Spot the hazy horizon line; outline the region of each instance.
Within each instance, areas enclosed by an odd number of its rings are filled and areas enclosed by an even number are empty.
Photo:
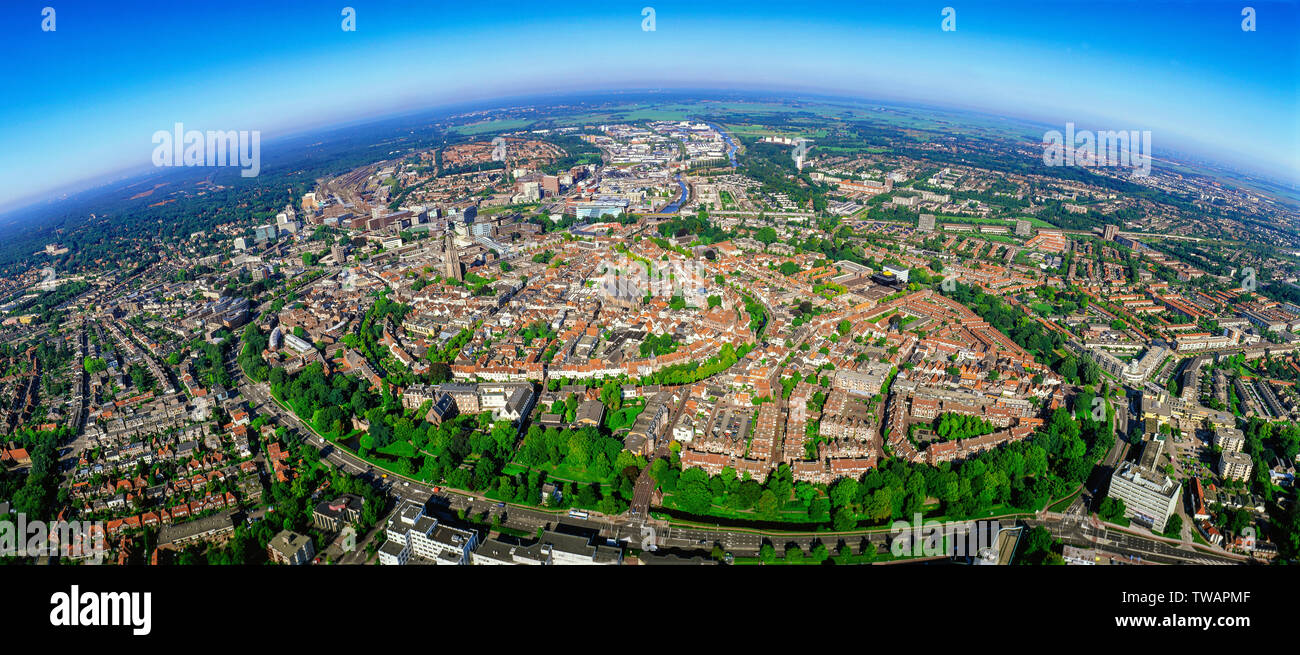
[[[390,107],[326,118],[282,130],[271,130],[273,136],[265,140],[264,145],[271,147],[293,138],[349,127],[361,127],[380,122],[459,108],[508,109],[519,106],[517,102],[581,96],[611,99],[623,94],[677,94],[700,93],[750,95],[773,95],[789,100],[804,96],[820,99],[883,104],[961,113],[980,114],[1020,122],[1027,125],[1054,126],[1053,122],[1043,117],[1001,112],[963,102],[949,103],[934,100],[884,96],[874,97],[854,95],[842,90],[807,88],[706,87],[660,85],[640,87],[584,88],[518,93],[510,95],[488,96],[451,103],[431,104],[414,101],[395,109]],[[0,216],[7,216],[31,210],[42,204],[52,205],[70,200],[58,196],[72,196],[136,178],[147,177],[151,171],[159,171],[158,167],[142,162],[60,184],[37,192],[0,201],[15,205]],[[1276,172],[1234,161],[1209,146],[1185,145],[1175,147],[1159,146],[1156,151],[1164,150],[1162,157],[1187,164],[1198,163],[1215,165],[1225,172],[1247,171],[1282,187],[1300,190],[1300,170],[1291,170],[1288,176],[1279,176]],[[1204,161],[1194,162],[1168,156],[1170,152],[1183,156],[1202,157]]]

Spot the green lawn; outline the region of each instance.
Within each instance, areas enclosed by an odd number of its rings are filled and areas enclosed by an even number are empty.
[[[397,457],[414,457],[416,454],[414,446],[410,442],[404,441],[396,441],[376,450],[382,454]]]
[[[1029,221],[1034,227],[1052,229],[1058,229],[1053,225],[1034,216],[1023,216],[1012,219],[985,218],[969,216],[936,215],[936,224],[949,223],[957,223],[983,225],[1001,225],[1014,229],[1017,219]],[[985,238],[983,234],[979,238]]]
[[[549,479],[555,479],[576,482],[581,484],[600,483],[603,490],[608,488],[611,475],[603,478],[598,478],[583,470],[574,469],[566,464],[562,463],[558,465],[544,465],[532,467],[537,470],[544,471]],[[526,473],[530,468],[512,460],[503,468],[502,475],[513,475],[517,473]]]
[[[606,427],[612,431],[616,431],[624,427],[631,427],[641,412],[645,409],[644,405],[637,406],[625,407],[617,411],[610,414],[606,417]]]
[[[807,510],[796,501],[789,502],[783,507],[779,509],[775,518],[768,519],[759,516],[757,512],[752,510],[737,510],[717,504],[724,499],[714,498],[714,503],[705,514],[698,515],[702,518],[707,517],[736,520],[761,522],[765,521],[776,522],[788,522],[795,525],[806,526],[813,526],[814,522],[809,519]],[[663,503],[663,507],[683,512],[689,512],[676,503],[675,494],[665,494]],[[829,526],[829,520],[823,523]]]

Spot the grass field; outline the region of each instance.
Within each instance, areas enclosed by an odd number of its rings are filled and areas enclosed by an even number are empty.
[[[950,223],[1002,225],[1014,229],[1016,220],[1027,220],[1032,225],[1039,228],[1056,229],[1056,226],[1036,217],[1028,216],[1018,217],[1018,219],[1008,219],[984,218],[965,216],[936,215],[936,223],[942,223],[946,222]]]
[[[512,119],[496,121],[493,120],[453,127],[450,131],[465,135],[474,135],[488,133],[510,131],[522,129],[532,124],[534,121],[523,119]]]
[[[564,464],[552,466],[536,466],[531,468],[546,472],[548,479],[555,479],[576,482],[581,484],[600,483],[603,491],[609,488],[608,478],[597,478],[585,471],[574,469]],[[526,473],[530,468],[512,460],[503,468],[502,475],[513,475],[517,473]]]
[[[557,117],[555,123],[565,125],[597,124],[624,121],[655,120],[679,120],[709,117],[730,113],[753,116],[795,114],[808,114],[809,127],[801,130],[798,118],[779,129],[747,124],[728,124],[723,126],[734,134],[749,136],[772,135],[818,137],[827,134],[822,126],[812,125],[812,121],[871,121],[913,131],[918,140],[925,141],[933,133],[983,134],[991,131],[1011,138],[1040,139],[1044,128],[1000,117],[970,112],[955,112],[933,109],[922,109],[852,100],[831,101],[791,99],[789,103],[771,102],[715,101],[656,103],[633,103],[603,107],[592,111]]]
[[[755,510],[737,510],[718,504],[722,499],[715,496],[714,502],[706,514],[700,516],[701,519],[710,518],[765,522],[786,522],[803,525],[811,525],[806,509],[800,504],[793,501],[778,509],[776,518],[761,518]],[[677,504],[675,494],[665,494],[663,507],[683,512],[687,511]]]
[[[757,137],[772,136],[796,138],[800,137],[812,139],[823,138],[828,134],[828,130],[822,129],[803,131],[796,131],[776,129],[760,125],[723,124],[722,127],[731,134],[738,136]]]
[[[382,454],[397,457],[415,457],[415,447],[409,442],[405,441],[396,441],[376,450]]]

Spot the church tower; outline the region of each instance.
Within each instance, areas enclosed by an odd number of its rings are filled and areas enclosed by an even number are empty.
[[[461,268],[461,264],[455,242],[454,232],[450,230],[445,235],[444,256],[445,267],[444,274],[448,279],[463,280],[463,274]]]

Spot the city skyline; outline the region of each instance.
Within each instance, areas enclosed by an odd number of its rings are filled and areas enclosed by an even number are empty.
[[[513,3],[481,9],[443,4],[391,7],[357,2],[355,32],[342,31],[340,9],[290,2],[274,7],[164,8],[150,2],[110,8],[81,3],[59,4],[55,32],[41,32],[40,6],[0,9],[8,25],[30,24],[1,46],[13,59],[38,62],[9,74],[25,100],[0,109],[0,138],[8,145],[6,168],[28,172],[0,182],[0,201],[32,203],[80,182],[148,164],[154,132],[180,122],[201,130],[259,130],[265,141],[304,130],[425,109],[510,96],[632,88],[755,90],[834,93],[859,98],[959,107],[1063,125],[1067,122],[1155,132],[1156,154],[1174,149],[1197,152],[1295,184],[1298,174],[1297,78],[1296,6],[1257,2],[1257,32],[1243,31],[1240,5],[1197,2],[1198,12],[1183,11],[1187,3],[1134,6],[1117,2],[1100,11],[1069,3],[1042,8],[1026,3],[955,5],[956,31],[942,31],[942,5],[897,7],[873,2],[821,17],[813,6],[723,3],[704,8],[676,2],[647,2],[654,9],[655,31],[643,31],[642,2],[612,7],[582,2],[535,18]],[[1064,36],[1065,27],[1089,20],[1131,28]],[[203,25],[205,46],[188,51],[180,28]],[[168,56],[158,57],[159,33],[172,45]]]

